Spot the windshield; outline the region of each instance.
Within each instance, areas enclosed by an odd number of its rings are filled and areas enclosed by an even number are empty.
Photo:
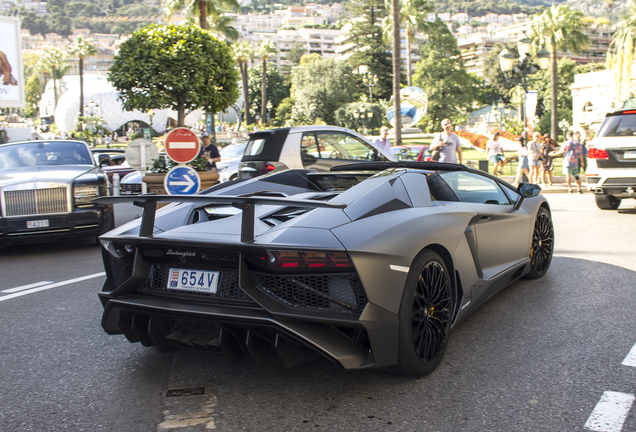
[[[0,169],[4,169],[33,166],[62,165],[93,165],[93,160],[90,153],[85,144],[75,141],[68,142],[41,142],[25,143],[5,145],[0,147]]]
[[[223,148],[219,150],[222,160],[227,159],[233,159],[242,157],[247,143],[242,143],[240,144],[233,144]]]
[[[603,122],[596,137],[615,137],[632,136],[636,135],[636,114],[623,114],[607,116]]]

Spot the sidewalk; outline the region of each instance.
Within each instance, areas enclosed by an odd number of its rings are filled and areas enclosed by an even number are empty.
[[[542,190],[541,194],[552,193],[567,193],[568,191],[565,176],[553,176],[553,186],[545,185],[547,186],[541,186]],[[581,183],[581,189],[584,194],[591,194],[587,188],[587,183],[584,176],[582,176]],[[515,178],[514,176],[500,176],[500,178],[512,184]],[[572,180],[572,190],[577,191],[576,183]]]

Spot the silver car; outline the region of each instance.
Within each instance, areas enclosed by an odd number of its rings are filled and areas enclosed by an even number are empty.
[[[335,166],[355,162],[394,161],[393,155],[384,152],[363,136],[351,130],[345,128],[332,126],[298,126],[294,127],[260,131],[250,134],[248,143],[239,167],[239,178],[251,178],[267,173],[289,169],[310,169],[318,171],[328,171]]]

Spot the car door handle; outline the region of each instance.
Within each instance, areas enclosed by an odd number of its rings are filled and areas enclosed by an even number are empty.
[[[489,221],[492,217],[492,215],[483,215],[482,217],[481,215],[478,221],[479,222],[485,222]]]

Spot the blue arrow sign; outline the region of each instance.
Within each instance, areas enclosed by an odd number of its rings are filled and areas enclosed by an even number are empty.
[[[173,195],[189,195],[197,193],[200,190],[201,182],[200,178],[196,171],[190,167],[184,166],[176,166],[167,173],[164,182],[164,187],[168,194]]]

